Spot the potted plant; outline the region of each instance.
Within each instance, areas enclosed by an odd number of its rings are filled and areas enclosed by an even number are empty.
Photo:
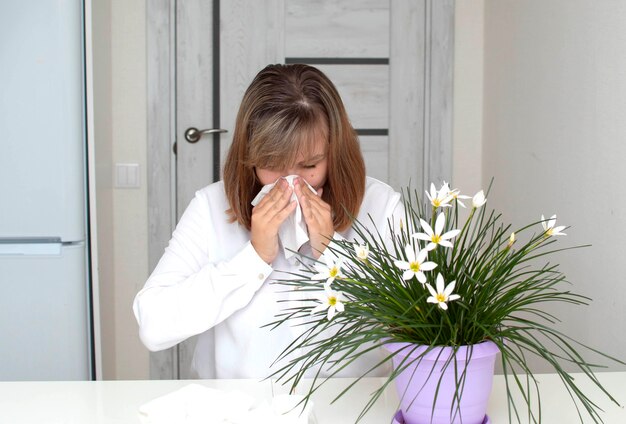
[[[405,423],[483,423],[497,354],[506,380],[511,420],[521,421],[520,410],[529,411],[531,421],[539,423],[540,412],[531,405],[532,394],[540,389],[526,358],[534,354],[549,364],[560,377],[572,396],[595,422],[601,422],[595,406],[577,387],[563,365],[567,363],[588,376],[613,402],[617,403],[594,376],[593,366],[578,353],[580,349],[591,350],[619,363],[624,363],[587,347],[554,328],[555,319],[548,307],[556,301],[583,306],[591,299],[572,292],[558,266],[546,263],[546,258],[556,252],[569,249],[554,246],[567,227],[556,225],[556,216],[540,219],[514,231],[502,222],[501,214],[488,210],[483,190],[471,198],[444,183],[438,190],[432,183],[425,200],[407,190],[403,195],[405,214],[401,222],[389,222],[390,239],[385,239],[383,228],[371,233],[359,221],[354,224],[360,240],[332,239],[322,257],[315,263],[302,259],[302,271],[279,283],[305,293],[302,303],[284,310],[270,326],[307,322],[301,334],[279,357],[286,363],[272,375],[295,387],[309,369],[324,367],[331,377],[370,350],[382,348],[386,354],[373,368],[392,362],[394,366],[386,381],[365,404],[358,421],[378,399],[390,382],[395,380],[401,402],[401,414]],[[526,403],[521,408],[513,402],[512,390],[520,390]],[[309,397],[326,378],[314,378],[308,392]]]

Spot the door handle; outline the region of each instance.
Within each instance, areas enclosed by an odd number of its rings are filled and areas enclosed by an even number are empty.
[[[189,127],[184,134],[186,140],[190,143],[195,143],[199,141],[202,136],[206,134],[225,133],[228,131],[224,129],[211,129],[199,130],[193,127]]]

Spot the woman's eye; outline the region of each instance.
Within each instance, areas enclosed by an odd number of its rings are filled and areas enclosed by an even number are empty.
[[[303,167],[306,169],[311,169],[316,167],[316,164],[312,164],[314,165],[304,165]]]

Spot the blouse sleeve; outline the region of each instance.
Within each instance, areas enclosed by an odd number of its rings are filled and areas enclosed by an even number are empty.
[[[393,243],[391,237],[391,227],[397,234],[406,216],[401,194],[394,190],[388,185],[372,179],[367,180],[372,183],[368,187],[367,194],[362,205],[362,210],[359,214],[360,222],[369,230],[375,234],[378,233],[383,237],[388,249],[392,249]]]
[[[212,223],[207,200],[197,194],[181,218],[166,249],[164,254],[143,288],[135,297],[133,308],[139,327],[140,338],[147,348],[153,351],[169,348],[194,335],[199,334],[218,324],[238,310],[247,305],[272,271],[272,267],[260,258],[249,241],[230,259],[216,263],[211,260],[207,239]],[[220,243],[228,243],[227,239]]]

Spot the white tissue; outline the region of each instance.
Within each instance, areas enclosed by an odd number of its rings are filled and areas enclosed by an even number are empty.
[[[279,229],[279,238],[284,250],[284,254],[287,259],[291,258],[300,248],[304,244],[309,240],[307,227],[302,216],[302,210],[296,195],[294,191],[290,200],[295,200],[297,204],[295,211],[285,220]],[[290,187],[294,187],[293,182],[297,175],[291,175],[280,178],[273,183],[264,186],[251,203],[254,207],[259,203],[281,179],[285,179],[288,183]],[[314,193],[317,193],[309,184],[305,182],[307,187]]]
[[[312,408],[312,401],[303,409],[302,405],[295,407],[304,398],[300,395],[279,395],[273,398],[270,406],[265,400],[257,405],[255,399],[244,393],[237,391],[227,392],[206,387],[199,384],[190,384],[173,392],[150,401],[140,407],[139,412],[141,424],[293,424],[308,424]]]
[[[139,408],[140,419],[142,424],[169,424],[173,423],[198,424],[221,424],[229,421],[231,416],[240,411],[248,411],[255,401],[252,397],[240,392],[225,392],[196,384],[190,384],[180,389],[146,403]]]

